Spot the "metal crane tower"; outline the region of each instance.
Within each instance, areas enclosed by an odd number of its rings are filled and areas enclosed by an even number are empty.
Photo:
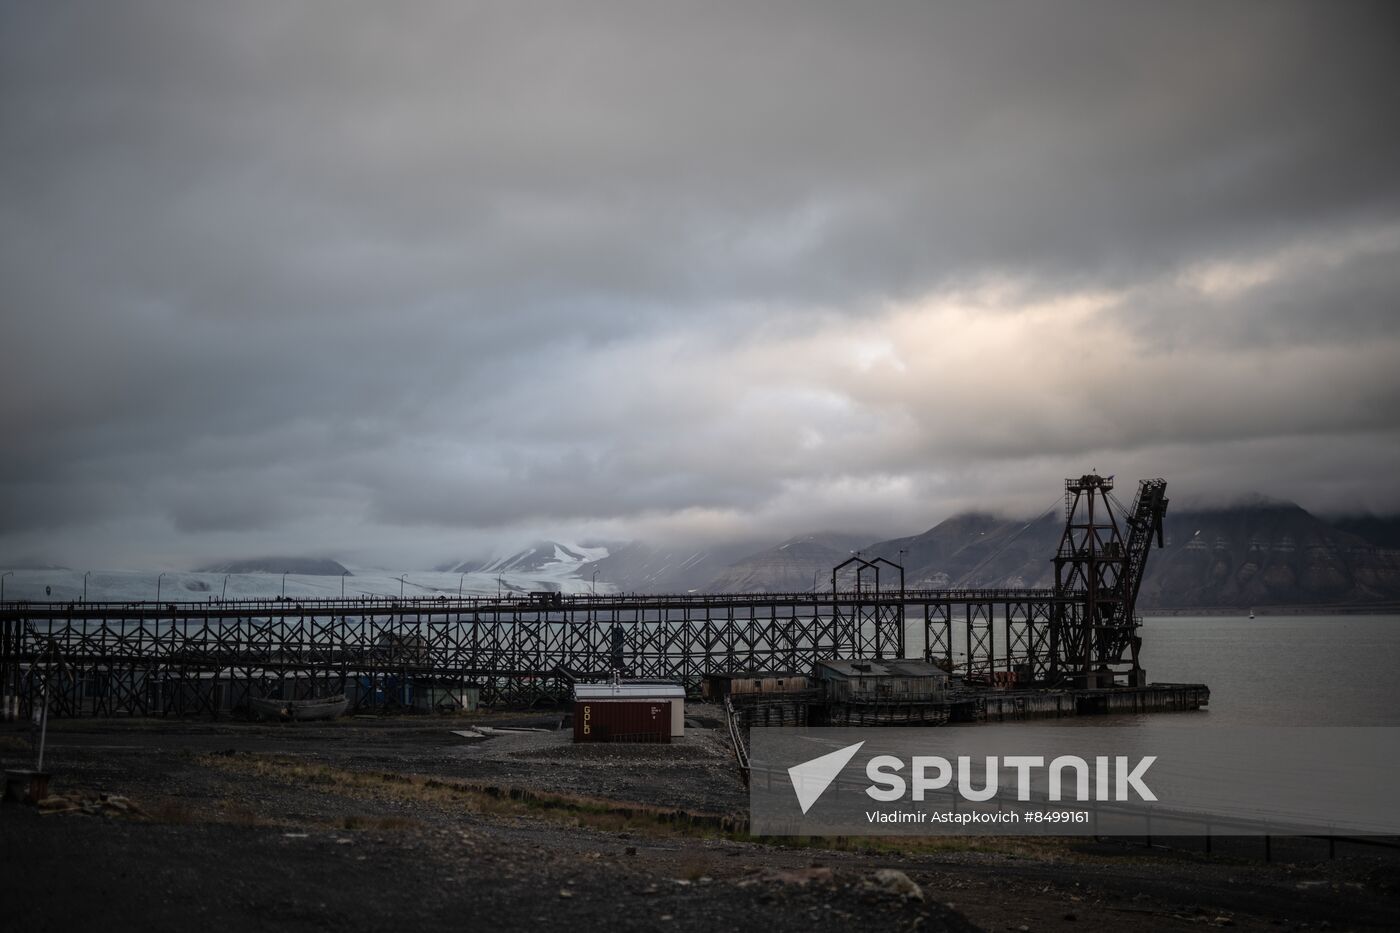
[[[1162,546],[1162,521],[1167,509],[1166,482],[1160,478],[1141,481],[1133,507],[1126,509],[1112,496],[1113,478],[1089,474],[1066,481],[1066,525],[1054,559],[1056,604],[1051,632],[1051,679],[1087,688],[1113,685],[1116,674],[1127,673],[1130,686],[1145,683],[1145,675],[1138,660],[1140,618],[1135,615],[1135,606],[1153,537]]]

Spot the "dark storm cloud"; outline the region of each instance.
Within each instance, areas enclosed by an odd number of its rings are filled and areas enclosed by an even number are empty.
[[[130,562],[234,547],[274,551],[335,546],[388,562],[556,526],[613,533],[800,531],[828,522],[922,524],[979,497],[1028,502],[1090,456],[1230,488],[1400,508],[1400,490],[1367,466],[1400,438],[1396,302],[1400,294],[1400,88],[1393,57],[1400,21],[1391,4],[1114,4],[1035,4],[548,4],[8,5],[0,14],[0,286],[3,307],[0,504],[9,550],[95,549],[96,559]]]

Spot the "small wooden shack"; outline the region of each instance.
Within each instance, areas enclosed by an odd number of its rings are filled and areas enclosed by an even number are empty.
[[[722,702],[727,697],[780,696],[786,694],[801,693],[813,688],[809,675],[787,671],[755,671],[747,672],[705,674],[702,680],[702,696],[709,702]]]
[[[941,700],[946,694],[949,676],[947,672],[928,662],[912,660],[883,660],[842,659],[816,662],[815,673],[826,700],[833,702],[924,702]]]

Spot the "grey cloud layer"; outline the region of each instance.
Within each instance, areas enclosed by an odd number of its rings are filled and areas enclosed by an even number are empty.
[[[1391,4],[1112,4],[687,5],[371,4],[5,6],[0,17],[0,292],[4,310],[0,550],[135,563],[184,554],[331,548],[384,562],[563,526],[612,533],[786,533],[831,524],[920,526],[979,498],[1036,503],[1065,469],[1175,470],[1207,489],[1264,489],[1315,504],[1400,508],[1400,491],[1380,462],[1400,452],[1396,303],[1400,295],[1400,83],[1394,53],[1400,20]]]

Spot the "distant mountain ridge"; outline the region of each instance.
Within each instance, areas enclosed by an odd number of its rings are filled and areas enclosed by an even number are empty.
[[[1057,545],[1063,525],[1062,517],[1057,511],[1034,519],[1007,519],[984,512],[972,512],[955,515],[920,535],[866,545],[861,554],[868,559],[880,557],[904,565],[906,585],[911,588],[968,586],[1039,587],[1050,585],[1049,560]]]
[[[609,545],[607,557],[584,564],[579,571],[582,580],[591,580],[593,572],[597,570],[600,583],[605,581],[623,592],[660,593],[687,593],[700,590],[733,562],[753,552],[752,542],[715,546],[687,547],[630,542],[617,545]]]
[[[256,573],[280,574],[284,573],[311,576],[339,576],[343,574],[352,575],[349,570],[337,561],[326,559],[286,557],[263,557],[240,560],[228,561],[198,568],[193,572],[202,573],[249,574]]]
[[[794,537],[770,549],[750,555],[728,566],[701,588],[706,592],[800,592],[829,588],[830,571],[834,566],[850,557],[868,538],[855,535],[829,532]],[[822,585],[823,575],[829,581]]]
[[[1152,550],[1138,603],[1143,609],[1236,608],[1277,605],[1351,605],[1400,601],[1400,550],[1383,547],[1331,525],[1293,503],[1261,499],[1247,505],[1169,512],[1164,523],[1165,548]],[[1054,583],[1052,558],[1063,530],[1064,515],[1058,510],[1033,519],[1006,519],[982,511],[957,514],[921,534],[854,547],[867,559],[881,557],[904,565],[907,587],[1051,587]],[[842,548],[793,548],[798,538],[743,559],[714,578],[704,589],[709,592],[766,592],[810,590],[814,573],[830,587],[830,569],[849,554]]]
[[[917,535],[872,542],[869,536],[837,531],[795,536],[770,547],[755,549],[750,542],[691,547],[631,543],[578,545],[545,540],[508,555],[444,564],[435,569],[455,573],[542,573],[588,591],[596,571],[599,591],[650,593],[806,592],[830,588],[832,568],[857,552],[867,559],[883,558],[904,566],[907,588],[968,587],[1048,588],[1054,585],[1052,558],[1065,525],[1062,508],[1038,516],[1015,518],[980,510],[956,514]],[[1149,610],[1386,604],[1400,601],[1400,550],[1387,546],[1389,529],[1400,528],[1400,519],[1369,517],[1329,522],[1288,501],[1252,495],[1229,506],[1169,510],[1164,523],[1165,548],[1150,553],[1138,607]],[[881,586],[898,585],[898,573],[887,568],[881,572]],[[1381,540],[1371,540],[1351,529],[1369,530]]]
[[[1363,514],[1326,518],[1327,523],[1337,529],[1360,537],[1374,546],[1390,549],[1400,549],[1400,515],[1388,516],[1379,516],[1372,514]]]
[[[1164,524],[1166,547],[1150,556],[1140,602],[1144,608],[1235,607],[1302,604],[1353,604],[1400,599],[1400,551],[1378,546],[1357,535],[1336,528],[1293,503],[1278,503],[1248,508],[1219,509],[1169,514]]]

